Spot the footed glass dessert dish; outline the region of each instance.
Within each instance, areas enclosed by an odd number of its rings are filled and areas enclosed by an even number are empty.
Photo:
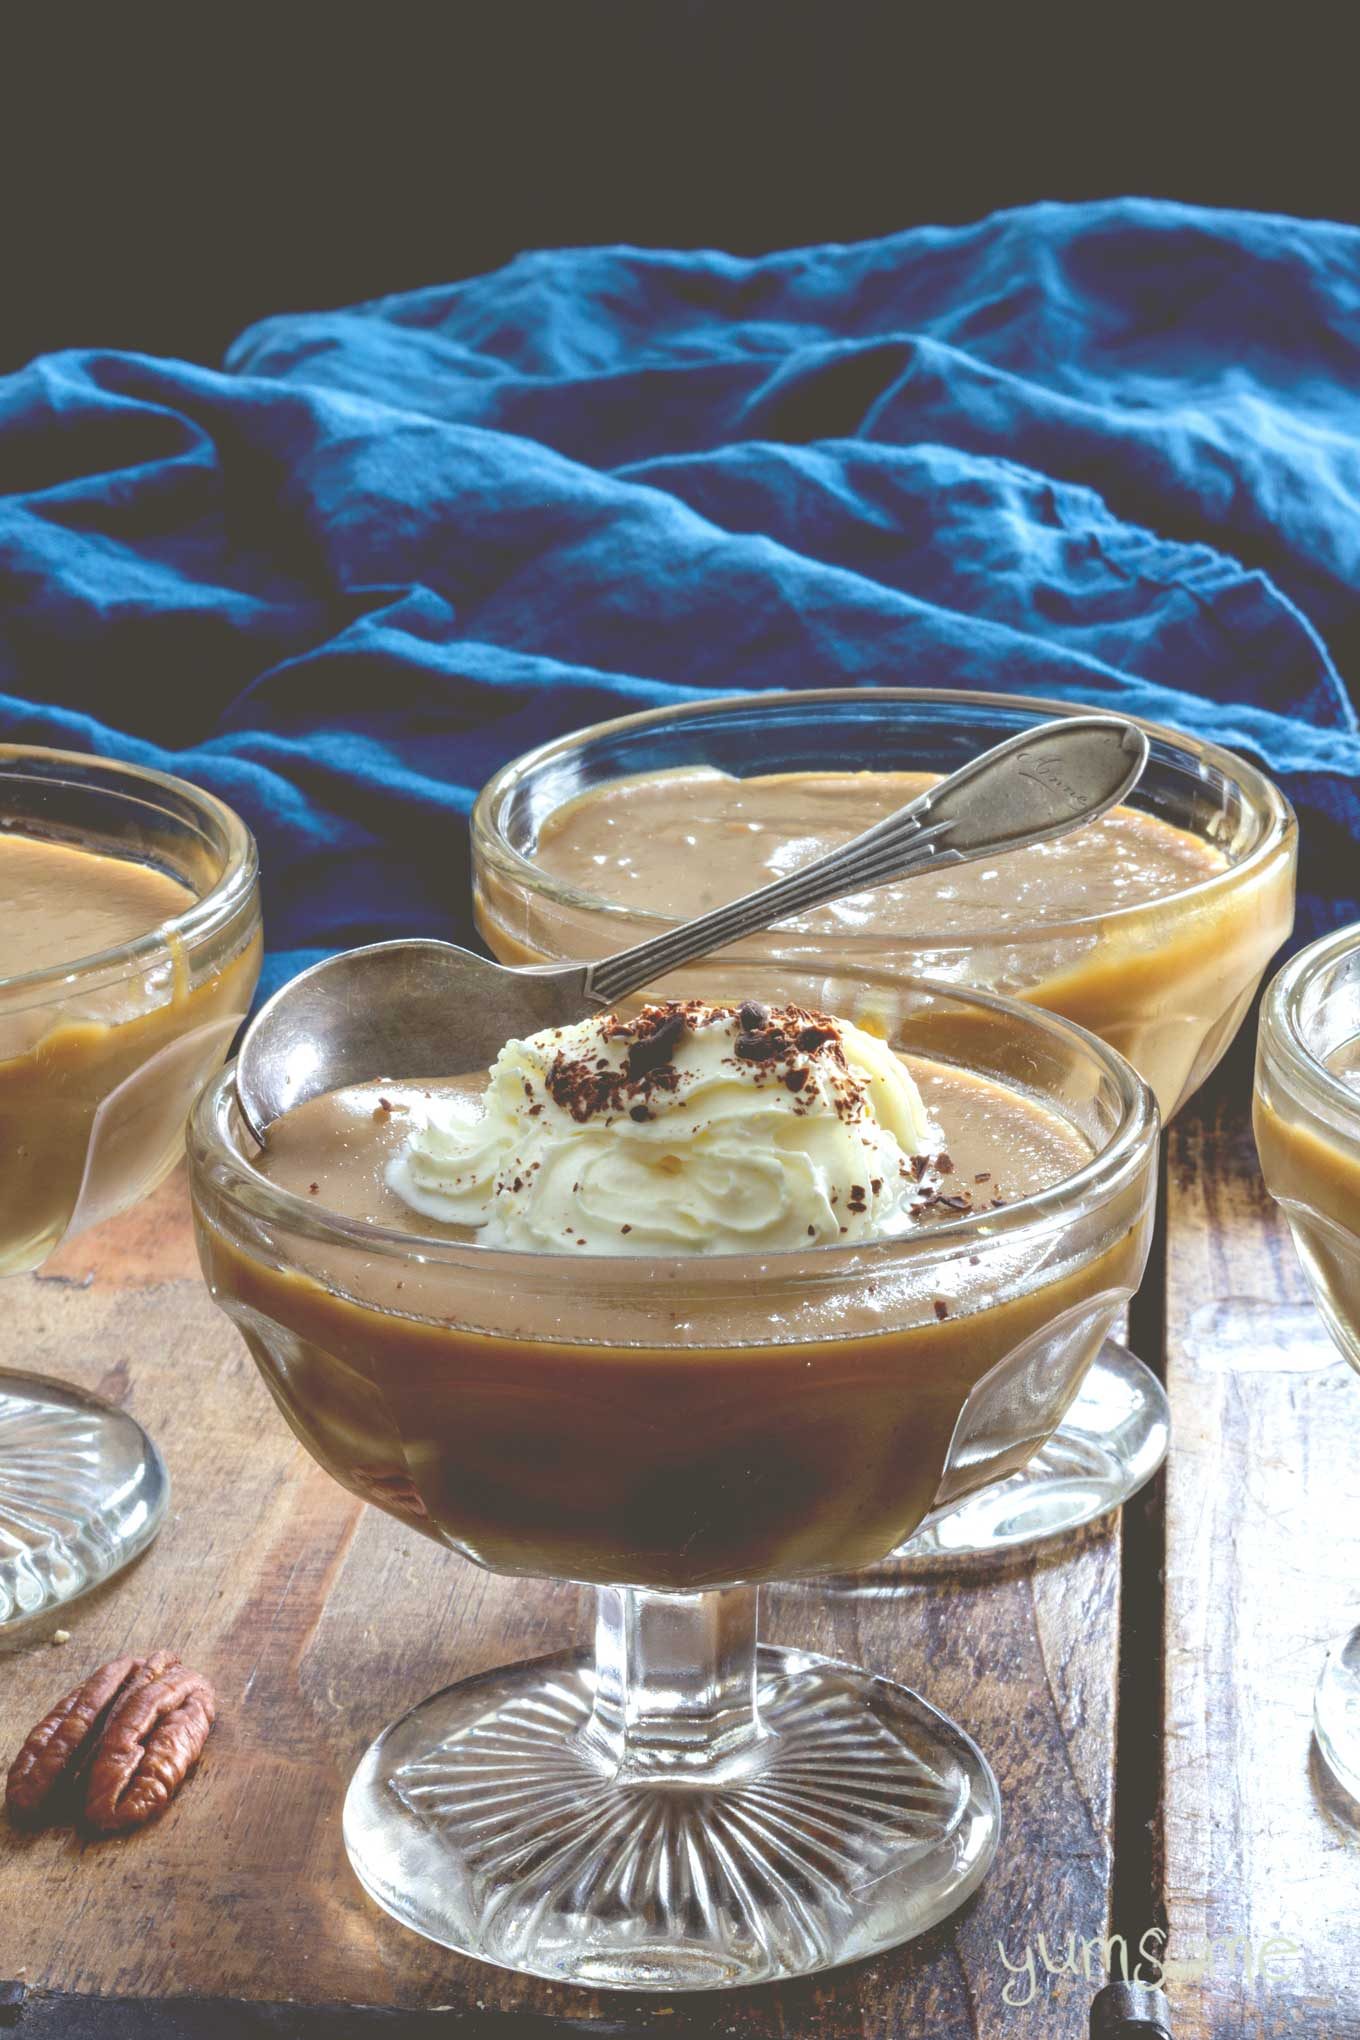
[[[1335,1345],[1360,1371],[1360,926],[1351,926],[1318,941],[1295,957],[1271,983],[1263,1003],[1259,1030],[1254,1115],[1256,1141],[1266,1184],[1286,1215],[1316,1303]],[[1351,1796],[1360,1801],[1360,1632],[1359,1628],[1333,1647],[1324,1667],[1314,1700],[1316,1740],[1330,1771]]]
[[[872,688],[731,697],[629,716],[554,741],[509,764],[486,785],[472,819],[477,923],[496,957],[511,963],[597,958],[785,872],[850,836],[985,748],[1041,721],[1084,712],[1080,705],[948,689]],[[734,969],[749,958],[774,958],[799,970],[884,968],[992,990],[1041,1005],[1089,1028],[1133,1062],[1168,1119],[1211,1071],[1237,1032],[1265,968],[1292,925],[1297,830],[1286,800],[1255,768],[1223,749],[1150,724],[1151,757],[1128,806],[1053,843],[855,895],[786,923],[732,953]],[[1170,1429],[1163,1386],[1123,1345],[1109,1343],[1057,1434],[1007,1485],[896,1554],[911,1566],[1004,1554],[1100,1517],[1134,1494],[1162,1462]],[[679,998],[700,980],[681,970],[661,988]]]
[[[260,963],[260,912],[255,847],[242,822],[209,795],[164,775],[91,757],[0,746],[0,1276],[38,1270],[61,1242],[127,1208],[156,1186],[182,1152],[186,1115],[205,1079],[224,1058],[249,1005]],[[169,1496],[166,1472],[156,1447],[130,1416],[75,1388],[8,1368],[0,1372],[0,1635],[44,1614],[116,1572],[153,1538]]]
[[[192,1119],[188,1152],[201,1259],[212,1296],[237,1324],[292,1429],[335,1479],[439,1543],[495,1571],[594,1584],[599,1599],[594,1649],[489,1673],[422,1701],[379,1735],[355,1773],[345,1803],[345,1844],[364,1888],[400,1921],[452,1949],[560,1982],[664,1992],[775,1981],[866,1956],[923,1931],[966,1899],[993,1859],[1001,1813],[993,1774],[967,1734],[905,1688],[843,1663],[756,1642],[758,1584],[867,1566],[944,1509],[1020,1468],[1060,1423],[1108,1329],[1141,1278],[1151,1226],[1158,1116],[1148,1090],[1123,1060],[1078,1027],[1032,1008],[873,971],[798,973],[717,959],[705,972],[703,1012],[661,1007],[508,1046],[467,1119],[455,1084],[384,1081],[314,1098],[273,1122],[263,1151],[249,1137],[227,1072],[208,1087]],[[872,1163],[842,1192],[835,1172],[860,1141]],[[898,1093],[903,1069],[920,1089],[909,1112]]]

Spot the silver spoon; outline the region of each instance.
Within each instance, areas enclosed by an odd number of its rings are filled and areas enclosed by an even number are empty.
[[[1091,822],[1127,796],[1142,773],[1149,747],[1142,730],[1117,716],[1089,715],[1053,720],[1022,732],[987,751],[857,837],[757,891],[594,963],[511,968],[436,939],[400,939],[352,949],[302,971],[265,1004],[243,1037],[236,1073],[237,1095],[247,1126],[263,1144],[271,1121],[316,1094],[381,1077],[419,1080],[484,1070],[509,1038],[573,1023],[686,964],[825,902],[913,874],[1023,847]]]

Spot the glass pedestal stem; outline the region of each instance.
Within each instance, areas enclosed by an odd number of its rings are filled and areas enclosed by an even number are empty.
[[[366,1753],[347,1793],[344,1828],[349,1857],[366,1890],[395,1917],[431,1939],[509,1968],[597,1989],[691,1991],[773,1981],[860,1959],[923,1931],[962,1903],[987,1871],[1000,1829],[996,1783],[969,1738],[912,1693],[859,1669],[795,1650],[756,1646],[757,1591],[748,1588],[684,1592],[599,1588],[595,1648],[483,1674],[425,1700],[384,1732]]]
[[[735,1588],[696,1593],[659,1592],[635,1588],[597,1589],[594,1705],[581,1739],[583,1751],[620,1783],[633,1779],[654,1784],[666,1777],[717,1782],[750,1775],[759,1766],[768,1738],[759,1714],[756,1690],[757,1589]]]

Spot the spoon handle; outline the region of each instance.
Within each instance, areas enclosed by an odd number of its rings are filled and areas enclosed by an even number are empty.
[[[591,1001],[607,1006],[680,966],[828,901],[936,867],[999,854],[1056,836],[1097,818],[1128,795],[1141,773],[1149,751],[1146,737],[1135,725],[1114,716],[1090,715],[1053,720],[1020,733],[984,753],[860,835],[793,872],[706,914],[587,967],[584,990]]]

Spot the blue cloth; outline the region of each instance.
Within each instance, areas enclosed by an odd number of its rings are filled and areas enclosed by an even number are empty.
[[[237,806],[261,838],[273,982],[329,948],[407,931],[470,937],[466,812],[490,771],[521,748],[606,715],[712,692],[799,686],[952,683],[1109,703],[1234,745],[1283,782],[1303,816],[1305,932],[1360,913],[1360,731],[1347,687],[1360,685],[1360,232],[1339,226],[1136,202],[1027,207],[970,226],[746,259],[617,249],[532,253],[489,277],[342,311],[271,319],[238,340],[223,371],[99,350],[50,355],[0,384],[0,732],[153,763],[203,782]]]

